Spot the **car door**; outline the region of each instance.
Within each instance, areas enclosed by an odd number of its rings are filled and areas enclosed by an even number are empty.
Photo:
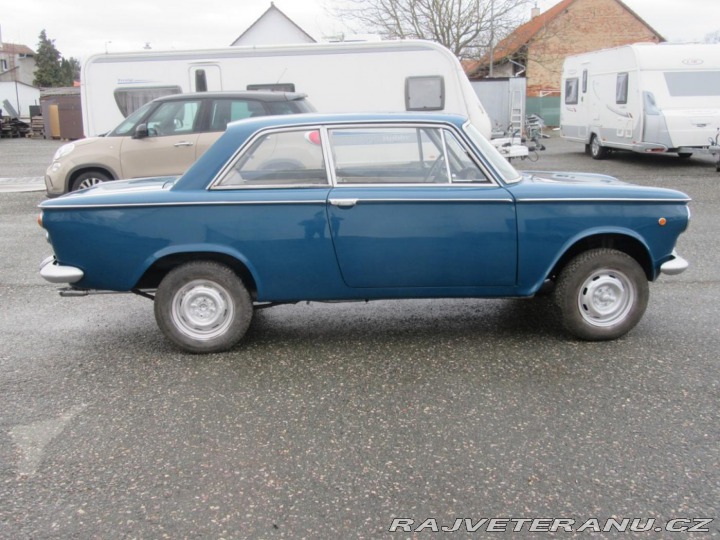
[[[180,175],[195,162],[202,100],[198,98],[193,99],[166,101],[156,108],[144,122],[147,127],[147,135],[141,138],[125,137],[121,146],[120,155],[122,174],[123,178],[131,178],[153,176]]]
[[[332,151],[335,183],[328,200],[328,217],[339,267],[346,285],[355,288],[428,288],[513,286],[516,281],[517,247],[515,203],[506,190],[489,179],[469,154],[467,148],[452,131],[435,127],[382,127],[337,128],[328,130],[329,145]]]

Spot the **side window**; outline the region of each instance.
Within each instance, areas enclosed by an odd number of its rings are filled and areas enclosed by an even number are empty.
[[[224,131],[228,123],[234,121],[257,116],[263,116],[267,114],[260,102],[252,100],[242,100],[221,99],[213,101],[211,109],[210,131]]]
[[[587,91],[588,76],[588,72],[587,70],[583,70],[582,77],[582,92],[584,95]]]
[[[448,177],[441,130],[433,128],[402,128],[380,127],[378,128],[342,128],[330,130],[330,139],[335,165],[335,173],[338,184],[393,184],[448,183]]]
[[[227,171],[216,185],[220,187],[279,187],[328,184],[326,169],[320,139],[320,133],[316,130],[298,130],[285,132],[272,133],[261,136],[242,153],[232,167]]]
[[[564,99],[565,104],[578,104],[578,85],[579,81],[577,77],[566,79],[565,84],[565,101]]]
[[[407,111],[423,111],[444,110],[445,96],[444,79],[440,76],[419,76],[417,77],[407,77],[405,87],[405,99]]]
[[[625,72],[626,73],[618,73],[616,81],[616,104],[626,104],[628,99],[629,74]]]
[[[164,103],[153,112],[147,121],[148,133],[150,137],[178,135],[185,134],[193,132],[195,123],[200,105],[200,100],[194,100],[192,101],[176,101]]]

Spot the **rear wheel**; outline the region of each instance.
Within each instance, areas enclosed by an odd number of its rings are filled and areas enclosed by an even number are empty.
[[[690,158],[693,154],[690,152],[680,152],[682,153],[678,153],[678,157],[682,159],[686,159]]]
[[[599,160],[604,159],[609,155],[609,150],[602,145],[597,135],[593,135],[589,147],[590,153],[593,158]]]
[[[635,259],[620,251],[602,248],[588,251],[579,255],[568,264],[560,275],[554,293],[555,302],[559,309],[564,328],[576,337],[585,340],[595,341],[616,339],[634,328],[645,312],[649,297],[649,287],[646,275]]]
[[[253,314],[253,304],[249,293],[240,279],[229,267],[212,261],[198,261],[184,264],[169,272],[160,284],[157,291],[154,308],[157,324],[163,332],[174,344],[191,353],[208,353],[224,351],[229,349],[239,342],[247,330]]]

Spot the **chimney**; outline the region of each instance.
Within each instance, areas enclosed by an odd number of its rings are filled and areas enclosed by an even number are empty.
[[[536,4],[531,10],[531,19],[533,19],[540,15],[540,9]]]

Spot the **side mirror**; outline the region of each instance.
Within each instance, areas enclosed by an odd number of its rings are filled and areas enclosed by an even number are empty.
[[[140,139],[148,137],[149,134],[147,124],[143,123],[140,123],[136,128],[133,134],[132,138],[135,139]]]

